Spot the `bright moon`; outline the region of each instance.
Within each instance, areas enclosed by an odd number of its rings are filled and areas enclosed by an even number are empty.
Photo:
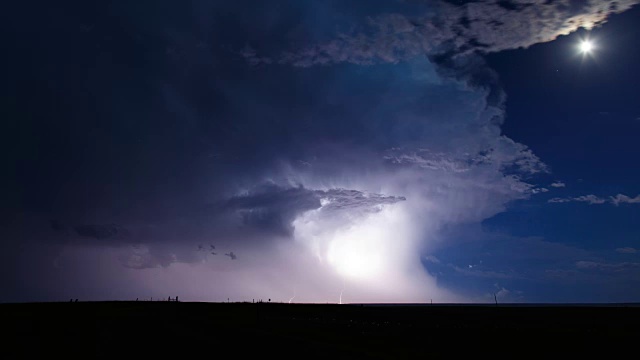
[[[588,40],[585,40],[581,42],[580,47],[581,52],[586,54],[591,52],[593,48],[593,44]]]

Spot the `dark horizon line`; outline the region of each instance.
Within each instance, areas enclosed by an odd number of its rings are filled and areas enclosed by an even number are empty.
[[[567,302],[569,303],[556,302],[508,303],[449,303],[445,302],[431,303],[427,302],[423,303],[378,303],[374,302],[368,303],[345,303],[313,302],[270,302],[262,301],[260,302],[242,301],[176,301],[181,303],[202,304],[268,304],[291,305],[335,305],[368,306],[422,306],[429,307],[431,306],[444,307],[456,306],[461,307],[557,307],[640,307],[640,302],[613,302],[609,303],[601,302]],[[145,303],[149,302],[158,303],[177,302],[174,300],[169,301],[161,298],[157,300],[89,300],[73,302],[75,305],[79,302],[86,303]],[[0,302],[0,305],[19,304],[45,304],[68,303],[70,301],[37,301],[15,302]]]

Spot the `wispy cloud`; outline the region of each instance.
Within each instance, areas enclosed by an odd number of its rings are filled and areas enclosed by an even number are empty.
[[[575,201],[582,202],[586,202],[590,204],[602,204],[606,202],[606,200],[598,197],[594,195],[584,195],[586,196],[581,196],[574,198]]]
[[[625,282],[629,281],[636,282],[640,279],[640,262],[609,262],[601,260],[581,260],[574,263],[572,267],[565,268],[547,269],[545,272],[546,277],[561,281],[568,281],[572,283],[578,282],[585,283],[608,285],[614,282]]]
[[[622,203],[635,204],[640,204],[640,195],[635,196],[637,197],[632,198],[628,196],[621,194],[619,194],[613,197],[610,197],[610,201],[615,205],[624,204]]]
[[[541,193],[545,193],[549,191],[547,188],[534,188],[530,191],[534,194]]]
[[[436,256],[432,255],[427,255],[423,257],[426,261],[436,264],[440,264],[441,262]]]
[[[478,269],[477,265],[465,268],[449,264],[450,267],[456,272],[463,275],[482,278],[503,279],[510,279],[519,278],[523,276],[514,272],[505,272],[499,271]]]
[[[585,195],[576,197],[569,197],[563,198],[559,197],[553,198],[548,200],[549,203],[557,203],[580,202],[585,202],[591,205],[596,204],[598,205],[607,203],[612,204],[617,206],[621,204],[640,204],[640,194],[633,198],[626,195],[620,194],[606,198],[599,197],[590,193],[589,195]]]
[[[552,187],[558,188],[562,188],[566,187],[566,184],[561,181],[557,181],[549,185]]]
[[[640,263],[636,262],[609,263],[604,262],[586,261],[579,261],[575,264],[577,269],[586,270],[592,270],[610,273],[614,272],[615,273],[624,272],[632,270],[640,269]]]
[[[615,251],[619,253],[630,254],[634,254],[638,252],[638,250],[634,248],[630,247],[624,247],[620,248],[617,248]]]
[[[585,195],[576,197],[564,198],[558,198],[558,197],[548,200],[549,203],[556,203],[577,202],[585,202],[589,204],[604,204],[606,201],[606,199],[601,198],[591,194],[589,195]]]
[[[575,201],[571,198],[561,198],[557,197],[548,200],[549,203],[566,203],[568,202]]]

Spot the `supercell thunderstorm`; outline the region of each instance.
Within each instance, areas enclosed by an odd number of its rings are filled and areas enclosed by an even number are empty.
[[[75,181],[80,185],[60,192],[61,203],[51,214],[27,216],[9,230],[21,234],[20,255],[31,277],[47,274],[47,281],[32,281],[40,293],[55,296],[70,293],[85,299],[117,299],[178,294],[181,299],[213,301],[265,299],[286,302],[395,302],[470,301],[470,296],[439,287],[437,277],[427,271],[421,261],[442,244],[442,228],[479,222],[503,211],[510,202],[528,198],[543,190],[536,185],[536,176],[551,171],[527,146],[502,135],[506,98],[495,73],[483,62],[482,53],[524,47],[603,22],[609,14],[627,10],[636,1],[619,1],[614,8],[609,1],[588,1],[577,7],[574,1],[517,1],[506,9],[503,2],[487,0],[456,7],[448,2],[402,2],[399,12],[388,13],[386,6],[374,6],[327,18],[314,15],[333,11],[328,4],[302,9],[297,1],[274,10],[266,3],[251,10],[196,0],[188,17],[205,36],[199,38],[190,31],[169,30],[162,20],[138,31],[166,45],[160,52],[166,59],[148,78],[159,77],[152,102],[161,110],[138,111],[151,119],[139,138],[144,150],[118,160],[91,163],[104,177],[92,183],[81,176],[65,176],[65,184]],[[119,188],[100,185],[110,177],[135,179]],[[134,127],[130,113],[113,111],[113,128],[119,119]],[[82,187],[95,196],[96,205],[74,197]],[[244,29],[236,42],[223,35],[237,29]],[[117,153],[120,143],[107,143],[103,148]]]

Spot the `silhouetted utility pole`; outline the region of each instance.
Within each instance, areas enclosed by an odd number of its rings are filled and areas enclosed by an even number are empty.
[[[494,298],[496,306],[498,305],[497,298],[497,296],[494,292]]]

